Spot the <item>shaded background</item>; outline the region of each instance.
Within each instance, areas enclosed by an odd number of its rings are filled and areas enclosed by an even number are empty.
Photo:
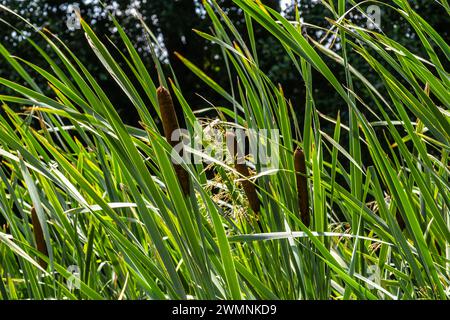
[[[120,38],[108,16],[107,11],[113,12],[125,29],[144,59],[150,70],[154,70],[147,43],[140,22],[132,15],[130,10],[136,9],[151,28],[165,49],[158,54],[164,62],[170,61],[187,99],[193,108],[203,108],[207,104],[199,95],[217,105],[228,105],[223,99],[205,85],[172,54],[177,51],[190,60],[226,89],[230,88],[228,75],[224,66],[219,47],[206,41],[192,32],[193,28],[209,33],[210,21],[202,8],[200,0],[158,0],[104,1],[105,7],[98,0],[68,1],[32,1],[0,0],[2,4],[12,9],[39,27],[45,27],[60,37],[96,77],[107,92],[125,122],[136,125],[138,118],[130,102],[100,63],[87,43],[81,30],[69,30],[66,24],[69,5],[77,3],[85,20],[89,23],[102,40],[106,41],[107,37],[114,43],[122,47]],[[303,108],[304,84],[280,44],[254,22],[260,65],[263,71],[267,73],[274,83],[282,83],[286,96],[292,100],[295,108],[301,116]],[[418,52],[415,43],[419,40],[406,23],[393,11],[383,7],[381,25],[385,33],[417,54],[425,56],[425,52]],[[318,73],[313,76],[316,104],[319,110],[334,117],[339,109],[345,121],[346,115],[346,107],[327,82]],[[15,30],[3,24],[0,30],[0,41],[11,53],[45,68],[47,64]],[[415,8],[437,31],[448,43],[449,18],[439,4],[432,0],[413,1]],[[313,0],[299,0],[300,15],[305,22],[329,27],[324,17],[331,17],[329,12],[320,4]],[[245,21],[241,10],[235,6],[231,0],[218,0],[218,2],[245,37]],[[44,43],[40,37],[11,15],[0,11],[0,18],[21,30],[29,30],[24,34],[40,44]],[[290,0],[265,0],[263,3],[291,18],[293,14],[293,7]],[[0,56],[0,76],[15,81],[21,81],[15,71]],[[351,63],[373,82],[378,81],[356,54],[350,53]],[[332,70],[341,80],[345,79],[342,67],[335,65],[326,59]],[[355,14],[351,19],[364,27],[366,20]],[[312,30],[304,30],[311,36],[317,39],[322,35]],[[5,87],[0,87],[0,94],[10,93]],[[39,83],[44,90],[48,86],[44,83]],[[339,50],[338,44],[333,50]],[[157,72],[149,72],[155,76]]]

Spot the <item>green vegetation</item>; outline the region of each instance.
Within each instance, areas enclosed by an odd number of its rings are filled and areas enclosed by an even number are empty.
[[[95,55],[131,102],[140,119],[140,127],[126,125],[117,112],[118,107],[72,50],[48,31],[36,29],[49,46],[38,46],[28,37],[30,50],[43,57],[48,64],[39,66],[11,54],[1,45],[0,53],[27,85],[0,77],[0,98],[5,116],[0,116],[0,215],[7,221],[0,232],[0,298],[5,299],[298,299],[447,299],[450,295],[450,186],[449,182],[450,120],[450,78],[447,70],[450,50],[446,40],[417,13],[407,0],[395,0],[388,6],[411,25],[418,38],[416,44],[427,56],[418,56],[379,30],[370,30],[351,23],[349,12],[366,12],[352,1],[321,1],[334,18],[326,34],[340,44],[340,50],[332,51],[328,42],[319,42],[304,36],[298,11],[294,22],[254,0],[233,0],[244,11],[247,35],[240,34],[215,1],[203,1],[213,29],[193,32],[220,47],[231,79],[228,88],[220,85],[185,57],[177,55],[203,86],[218,92],[228,103],[220,106],[205,102],[205,108],[194,112],[176,78],[181,74],[166,74],[153,51],[153,62],[144,62],[126,32],[112,16],[122,42],[111,44],[82,21],[82,29]],[[223,130],[229,127],[278,130],[278,135],[268,137],[273,152],[279,153],[278,170],[266,171],[250,157],[246,165],[216,160],[208,164],[173,163],[166,128],[179,126],[171,120],[161,128],[167,110],[160,110],[161,86],[168,89],[179,107],[179,124],[194,133],[198,123]],[[275,84],[260,69],[253,26],[259,24],[281,44],[305,85],[306,96],[302,106],[293,106],[280,85]],[[313,84],[316,72],[325,78],[337,93],[336,108],[349,113],[348,120],[324,115],[316,108],[315,97],[328,94]],[[355,53],[378,80],[374,84],[351,63]],[[346,74],[342,84],[328,66],[337,62]],[[448,0],[439,0],[442,15],[450,15]],[[53,91],[48,95],[37,83],[37,74]],[[70,273],[76,265],[80,278]],[[190,186],[186,187],[184,178],[187,171]],[[156,39],[147,27],[149,41]],[[160,84],[152,81],[157,73]]]

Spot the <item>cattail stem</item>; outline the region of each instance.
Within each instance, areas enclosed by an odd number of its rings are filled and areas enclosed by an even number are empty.
[[[157,90],[157,94],[160,110],[164,133],[166,139],[170,144],[173,148],[178,142],[176,141],[172,141],[171,137],[173,132],[180,129],[173,102],[170,93],[167,89],[161,86]],[[188,195],[190,192],[189,176],[187,171],[179,164],[174,164],[174,169],[181,186],[184,195]]]
[[[227,132],[226,135],[227,146],[229,150],[233,157],[234,162],[234,166],[237,172],[243,176],[248,177],[250,176],[250,172],[248,168],[245,164],[244,157],[239,151],[237,141],[235,134],[231,132]],[[258,215],[260,212],[260,202],[256,192],[256,189],[254,184],[248,180],[243,180],[242,183],[243,188],[248,200],[250,208]]]
[[[307,174],[306,169],[305,156],[303,150],[299,148],[297,148],[294,154],[294,163],[296,175],[296,179],[298,196],[298,200],[300,212],[300,216],[302,221],[306,226],[310,226],[309,202],[308,189]]]
[[[406,228],[406,224],[401,214],[398,210],[397,208],[396,213],[396,214],[395,214],[397,222],[401,230],[404,230]]]
[[[47,248],[44,237],[42,228],[37,215],[36,211],[34,207],[32,207],[31,212],[32,222],[34,235],[37,249],[39,252],[46,256],[48,256]],[[47,267],[47,262],[40,258],[38,259],[39,265],[44,269],[48,268]]]

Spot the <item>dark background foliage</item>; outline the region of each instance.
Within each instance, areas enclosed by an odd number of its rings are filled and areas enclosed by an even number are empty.
[[[211,90],[197,79],[174,55],[175,50],[185,56],[225,88],[229,88],[229,79],[218,46],[210,43],[194,33],[192,29],[209,32],[210,22],[203,9],[199,0],[157,0],[105,1],[104,6],[98,0],[79,0],[78,5],[85,20],[91,24],[95,32],[104,40],[109,39],[120,47],[120,38],[106,12],[113,12],[123,26],[151,69],[153,65],[142,27],[137,19],[131,13],[130,9],[137,9],[162,44],[165,49],[159,53],[164,62],[170,61],[186,97],[194,108],[205,107],[205,99],[217,105],[226,103]],[[80,30],[69,30],[66,24],[69,6],[75,2],[46,0],[34,1],[0,0],[1,3],[12,9],[39,27],[48,29],[66,43],[86,65],[108,91],[118,110],[126,122],[136,124],[137,115],[127,98],[118,88],[116,84],[96,58]],[[254,23],[260,66],[270,76],[274,83],[282,83],[287,97],[293,101],[294,108],[300,113],[303,108],[304,87],[300,77],[277,41]],[[382,14],[382,29],[387,35],[403,44],[413,51],[417,50],[414,44],[418,39],[416,35],[397,13],[384,7]],[[24,37],[3,23],[0,32],[0,41],[11,53],[41,66],[45,67],[46,63],[31,47]],[[346,113],[345,109],[334,91],[320,75],[314,75],[314,81],[316,105],[323,112],[335,116],[338,108],[344,118]],[[417,0],[411,2],[427,21],[448,41],[448,15],[438,14],[444,9],[432,0]],[[331,18],[329,11],[316,1],[305,0],[299,2],[300,15],[304,21],[313,24],[329,27],[325,17]],[[235,6],[231,0],[218,0],[218,2],[245,37],[246,33],[244,17],[240,9]],[[19,30],[29,30],[24,35],[41,44],[43,40],[12,15],[0,11],[0,17]],[[265,0],[264,3],[279,11],[283,10],[285,15],[293,17],[293,6],[287,3],[291,1]],[[11,80],[20,81],[18,76],[11,68],[6,61],[0,60],[0,76]],[[356,54],[350,53],[353,64],[366,76],[376,81],[376,75],[370,74],[363,62]],[[342,68],[329,62],[334,72],[343,80],[344,76]],[[306,33],[318,40],[323,35],[314,30],[305,29]],[[361,16],[355,15],[351,17],[357,23],[364,25],[365,21]],[[5,88],[0,88],[0,93],[8,93]],[[41,87],[46,91],[46,83],[40,83]],[[338,43],[332,50],[339,50]],[[425,52],[415,52],[424,56]],[[111,45],[111,53],[115,50]]]

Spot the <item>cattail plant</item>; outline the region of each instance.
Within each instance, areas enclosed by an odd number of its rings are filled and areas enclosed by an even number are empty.
[[[241,175],[245,177],[250,177],[250,172],[244,161],[244,155],[238,152],[238,146],[236,136],[233,132],[226,132],[226,138],[227,146],[233,158],[235,170]],[[243,188],[249,203],[250,208],[258,215],[260,212],[260,202],[256,192],[256,189],[254,184],[248,180],[243,180],[242,183]]]
[[[297,148],[294,154],[294,163],[296,175],[296,180],[298,196],[298,200],[300,211],[300,216],[302,221],[306,226],[310,226],[309,204],[308,189],[307,174],[306,169],[305,156],[303,150],[299,148]]]
[[[406,228],[406,224],[401,214],[398,210],[397,208],[396,213],[396,214],[395,214],[397,222],[401,230],[405,230]]]
[[[43,231],[38,218],[36,211],[34,207],[32,207],[31,212],[31,214],[33,229],[36,245],[37,250],[41,253],[46,256],[48,256],[48,253],[46,244],[44,238]],[[39,261],[39,265],[44,269],[48,268],[47,267],[47,263],[43,259],[39,258],[38,263]]]
[[[172,98],[169,91],[161,85],[157,90],[157,94],[160,110],[164,133],[166,139],[170,144],[173,148],[177,143],[171,139],[172,133],[176,130],[180,129],[174,106]],[[179,164],[174,164],[174,169],[181,186],[184,195],[188,195],[190,192],[189,176],[187,171]]]

